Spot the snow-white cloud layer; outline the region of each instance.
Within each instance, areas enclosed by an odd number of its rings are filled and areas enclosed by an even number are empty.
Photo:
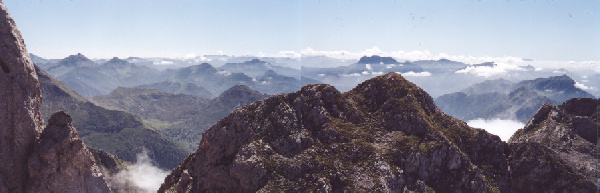
[[[574,85],[575,87],[581,89],[586,90],[590,90],[594,88],[592,87],[587,86],[582,83],[580,83],[576,81]]]
[[[136,164],[131,165],[127,166],[127,168],[113,175],[107,177],[109,182],[112,182],[111,186],[126,190],[137,192],[156,192],[159,188],[164,179],[170,172],[159,168],[153,165],[151,159],[148,155],[148,152],[145,148],[141,153],[137,154]]]
[[[525,124],[515,120],[492,119],[492,120],[477,119],[473,120],[467,121],[467,124],[472,127],[485,129],[488,132],[498,136],[504,141],[508,141],[513,134],[519,129],[524,128]]]
[[[422,72],[418,72],[418,73],[412,71],[408,71],[410,72],[400,73],[402,76],[406,76],[406,77],[410,76],[417,77],[427,77],[432,75],[431,73],[426,71]]]

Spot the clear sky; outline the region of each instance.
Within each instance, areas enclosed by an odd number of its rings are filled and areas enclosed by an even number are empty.
[[[308,48],[315,50],[340,50],[355,51],[376,47],[388,51],[398,51],[427,50],[433,53],[480,56],[512,56],[542,60],[572,60],[577,61],[600,60],[600,1],[505,0],[458,1],[345,0],[289,0],[237,1],[161,0],[3,0],[16,21],[25,39],[29,51],[47,58],[60,58],[80,52],[92,58],[101,58],[135,56],[175,56],[213,54],[219,53],[241,55],[276,54],[282,51],[293,51],[298,53]]]

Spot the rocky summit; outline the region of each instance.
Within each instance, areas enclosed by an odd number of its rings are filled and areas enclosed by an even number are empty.
[[[203,134],[199,147],[167,177],[159,192],[198,192],[213,191],[236,192],[267,191],[321,191],[325,192],[358,191],[415,191],[419,192],[432,191],[481,192],[510,191],[507,156],[505,152],[505,145],[499,138],[480,129],[470,128],[463,122],[446,115],[438,109],[428,94],[396,73],[389,73],[364,82],[349,92],[341,93],[329,85],[309,85],[294,93],[274,96],[262,101],[243,106],[218,122]]]
[[[558,106],[548,105],[542,106],[524,128],[517,131],[509,141],[510,151],[509,160],[514,187],[522,192],[596,192],[600,183],[600,177],[599,168],[600,160],[598,156],[600,147],[598,133],[600,126],[600,100],[589,98],[573,98]]]
[[[55,113],[50,119],[49,123],[45,128],[40,111],[40,105],[42,101],[39,81],[33,64],[28,54],[23,40],[13,20],[8,13],[4,5],[0,0],[0,68],[0,113],[0,192],[110,192],[90,153],[79,138],[76,131],[71,124],[71,118],[63,112]]]
[[[396,73],[389,73],[366,81],[349,91],[342,94],[332,86],[320,84],[304,86],[299,92],[272,96],[264,100],[243,106],[215,124],[203,134],[199,147],[166,178],[159,192],[327,192],[568,192],[594,192],[598,190],[597,161],[598,138],[597,134],[599,110],[597,99],[573,99],[558,107],[546,105],[539,110],[526,127],[515,134],[509,143],[502,142],[499,137],[480,129],[470,127],[464,122],[447,115],[438,108],[426,92]]]

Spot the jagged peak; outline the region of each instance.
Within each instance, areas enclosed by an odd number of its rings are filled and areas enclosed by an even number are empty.
[[[66,65],[82,65],[87,66],[95,64],[94,62],[82,54],[80,53],[79,53],[75,55],[71,55],[63,59],[59,62],[59,64]]]
[[[107,63],[122,64],[126,64],[129,63],[125,60],[120,59],[117,57],[113,57],[113,58],[106,62]]]

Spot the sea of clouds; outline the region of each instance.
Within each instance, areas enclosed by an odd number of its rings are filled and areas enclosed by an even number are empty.
[[[490,120],[480,119],[471,120],[467,121],[467,124],[472,127],[485,129],[489,133],[497,135],[504,141],[508,141],[513,134],[519,129],[524,128],[525,124],[515,120],[492,119]]]

